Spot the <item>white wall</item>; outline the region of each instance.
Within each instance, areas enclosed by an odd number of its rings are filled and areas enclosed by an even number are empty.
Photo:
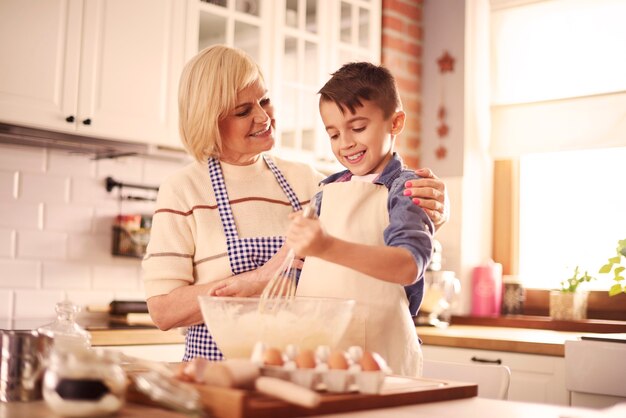
[[[422,130],[422,165],[433,169],[446,183],[451,203],[451,219],[436,235],[443,248],[443,269],[454,271],[461,281],[462,289],[462,299],[457,311],[466,313],[470,311],[471,279],[472,269],[488,260],[491,254],[492,236],[492,161],[488,153],[489,137],[488,127],[489,123],[488,46],[487,36],[489,4],[488,0],[424,0],[424,26],[422,92],[423,113]],[[437,135],[438,109],[443,104],[447,111],[446,121],[450,128],[449,135],[441,140]],[[455,60],[453,73],[440,74],[437,61],[447,51]],[[444,145],[448,152],[444,159],[437,159],[434,152],[439,145]]]
[[[109,175],[121,182],[159,185],[165,176],[180,167],[182,163],[133,157],[95,161],[88,156],[59,151],[0,144],[0,321],[20,320],[53,317],[55,303],[66,297],[80,305],[94,304],[107,305],[113,299],[143,299],[140,260],[111,255],[112,236],[111,229],[115,216],[120,213],[153,213],[153,203],[123,201],[120,206],[117,196],[117,189],[108,194],[103,180]],[[134,193],[130,188],[124,193]]]

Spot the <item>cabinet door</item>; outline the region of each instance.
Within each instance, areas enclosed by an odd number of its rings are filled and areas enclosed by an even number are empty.
[[[184,59],[184,23],[186,2],[173,0],[91,0],[84,3],[84,15],[77,120],[77,131],[87,135],[167,145],[179,145],[177,130],[177,83]]]
[[[564,358],[558,357],[485,350],[477,350],[458,348],[431,346],[426,345],[422,347],[424,359],[462,363],[491,362],[502,364],[509,367],[511,371],[511,377],[508,400],[545,403],[564,405],[569,405],[569,396],[565,386],[565,367]]]
[[[8,123],[31,126],[63,131],[74,131],[75,125],[72,120],[65,119],[76,114],[76,104],[81,38],[82,0],[0,0],[0,121]]]
[[[276,98],[278,127],[280,139],[276,151],[283,156],[300,159],[314,164],[323,171],[337,171],[343,168],[336,161],[330,148],[330,143],[319,115],[317,91],[343,63],[360,60],[380,62],[380,23],[381,5],[380,0],[363,1],[345,0],[284,0],[274,2],[277,8],[275,29],[276,45],[274,72],[274,85],[278,93]]]

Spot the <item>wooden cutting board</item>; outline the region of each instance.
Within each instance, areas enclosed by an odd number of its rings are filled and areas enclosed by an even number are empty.
[[[289,404],[255,391],[226,388],[204,385],[193,385],[200,392],[203,404],[207,412],[217,418],[251,418],[262,417],[285,418],[346,412],[456,399],[473,397],[477,395],[477,385],[473,383],[468,383],[396,376],[388,376],[385,381],[381,393],[377,395],[361,394],[356,392],[341,394],[321,392],[321,404],[313,410]],[[144,396],[132,391],[128,395],[128,401],[148,402]]]

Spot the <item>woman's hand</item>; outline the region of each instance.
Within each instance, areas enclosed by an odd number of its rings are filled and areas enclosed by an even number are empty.
[[[208,294],[212,296],[233,297],[251,297],[260,295],[265,286],[266,282],[265,282],[234,277],[232,278],[225,279],[219,282],[209,290]]]
[[[433,222],[436,230],[442,225],[449,220],[450,213],[449,202],[447,193],[445,183],[441,180],[428,168],[422,168],[415,171],[417,175],[421,177],[420,179],[409,181],[405,184],[405,190],[404,194],[411,197],[414,203],[423,208],[426,213]]]
[[[224,279],[215,283],[211,288],[208,293],[214,296],[249,297],[254,296],[259,296],[269,281],[277,272],[281,267],[287,256],[289,249],[288,245],[283,245],[279,251],[262,266],[255,270],[247,272]],[[302,269],[302,260],[296,259],[293,263],[294,268]]]

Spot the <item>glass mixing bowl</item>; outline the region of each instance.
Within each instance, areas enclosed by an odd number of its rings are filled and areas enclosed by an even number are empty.
[[[338,344],[352,318],[355,302],[354,300],[334,298],[298,297],[292,300],[280,300],[281,306],[274,312],[259,312],[259,298],[218,297],[203,295],[198,298],[204,320],[217,345],[226,358],[249,358],[256,343],[260,342],[284,350],[287,345],[292,344],[302,349],[314,349],[321,345],[327,345],[332,349]]]

